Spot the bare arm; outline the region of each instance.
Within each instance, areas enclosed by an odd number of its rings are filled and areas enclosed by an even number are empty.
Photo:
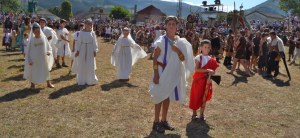
[[[60,35],[61,39],[65,41],[70,42],[70,41],[66,39],[63,35]]]
[[[52,38],[52,36],[50,36],[46,39],[48,39],[49,42]]]
[[[156,84],[160,83],[159,82],[159,77],[158,68],[158,64],[157,60],[160,54],[161,50],[161,49],[157,47],[157,49],[156,47],[153,55],[153,65],[154,75],[153,82]]]

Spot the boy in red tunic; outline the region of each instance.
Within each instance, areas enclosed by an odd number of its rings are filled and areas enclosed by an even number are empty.
[[[203,40],[200,46],[201,54],[195,57],[195,62],[196,66],[195,67],[195,71],[193,77],[193,82],[191,87],[189,108],[190,107],[193,111],[192,120],[198,119],[197,118],[197,111],[200,107],[200,114],[199,119],[201,120],[205,120],[204,117],[204,113],[206,102],[210,100],[212,96],[212,83],[210,79],[208,79],[207,75],[214,75],[215,71],[218,67],[219,66],[216,60],[208,55],[211,49],[211,42],[208,40]]]

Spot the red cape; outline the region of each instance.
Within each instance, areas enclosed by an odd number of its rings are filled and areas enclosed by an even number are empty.
[[[189,106],[192,110],[196,110],[202,107],[204,94],[205,94],[205,90],[207,81],[206,75],[208,74],[207,72],[203,73],[204,72],[195,72],[193,75],[193,80],[190,93],[190,102]],[[211,58],[208,62],[202,69],[209,69],[216,70],[219,65],[218,64],[214,58]],[[212,83],[210,83],[208,93],[206,98],[206,102],[210,100],[212,96]]]

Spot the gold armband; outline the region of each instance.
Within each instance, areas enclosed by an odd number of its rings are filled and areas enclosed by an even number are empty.
[[[153,68],[154,70],[158,70],[158,65],[154,65]]]
[[[184,60],[184,55],[182,54],[180,54],[179,57],[180,60]]]

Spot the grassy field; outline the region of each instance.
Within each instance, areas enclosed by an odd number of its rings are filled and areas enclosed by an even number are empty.
[[[106,43],[100,38],[98,38],[100,51],[97,56],[97,75],[99,79],[99,84],[94,86],[77,86],[75,76],[69,74],[69,68],[54,69],[51,73],[51,77],[55,87],[54,89],[46,88],[46,83],[37,86],[37,90],[29,90],[30,85],[28,81],[23,80],[23,55],[18,52],[6,52],[4,47],[0,47],[0,138],[11,137],[176,137],[272,137],[300,137],[300,72],[299,65],[290,66],[290,70],[292,75],[292,81],[288,81],[284,68],[279,69],[282,74],[275,79],[265,79],[256,74],[252,77],[243,77],[240,72],[235,72],[235,76],[226,74],[227,69],[221,65],[217,73],[222,75],[222,81],[220,86],[214,85],[214,91],[212,100],[208,103],[206,113],[207,121],[200,123],[190,122],[191,115],[191,111],[188,107],[189,96],[187,96],[186,104],[182,105],[177,103],[172,103],[169,112],[169,122],[176,127],[176,131],[163,134],[158,134],[152,131],[153,114],[154,114],[152,101],[148,92],[148,86],[151,79],[152,71],[152,62],[146,58],[139,61],[133,68],[131,79],[128,83],[121,83],[116,80],[116,70],[110,63],[110,56],[112,48],[112,44]],[[70,66],[69,58],[68,62]]]

